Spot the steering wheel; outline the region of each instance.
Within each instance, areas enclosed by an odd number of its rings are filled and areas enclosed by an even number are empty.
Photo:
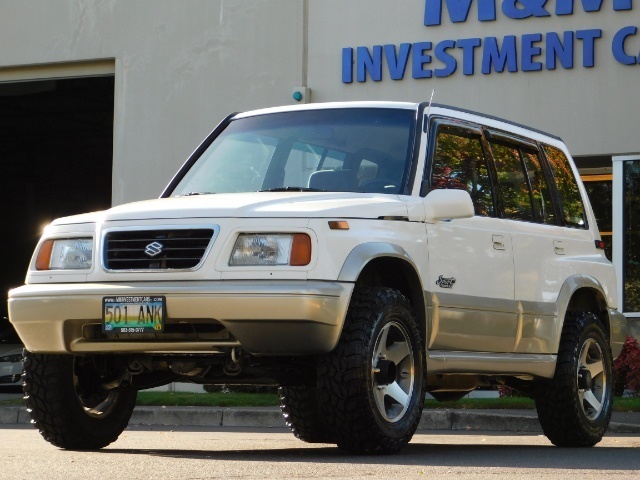
[[[395,184],[393,180],[384,178],[376,179],[364,183],[360,186],[364,192],[375,193],[397,193],[399,187]]]

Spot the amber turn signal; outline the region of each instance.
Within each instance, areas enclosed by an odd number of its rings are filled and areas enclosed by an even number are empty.
[[[54,244],[54,240],[47,240],[43,242],[38,252],[35,265],[37,270],[50,270],[50,263],[51,255]]]
[[[290,266],[305,266],[309,264],[311,259],[311,238],[306,234],[298,233],[293,235],[293,239],[290,258]]]

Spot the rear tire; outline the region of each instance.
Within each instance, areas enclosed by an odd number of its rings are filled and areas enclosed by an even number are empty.
[[[105,390],[100,387],[103,373],[97,369],[88,357],[75,357],[71,355],[55,355],[27,353],[24,360],[23,379],[23,386],[27,408],[34,425],[48,442],[61,448],[75,450],[93,450],[102,448],[115,441],[126,427],[135,406],[137,392],[135,389]]]
[[[419,422],[424,402],[424,351],[415,315],[409,302],[400,292],[388,288],[366,287],[355,288],[341,337],[336,348],[319,362],[318,383],[322,409],[328,428],[339,447],[353,453],[368,453],[387,454],[397,452],[411,440]]]
[[[335,443],[335,442],[328,430],[325,420],[320,408],[317,389],[309,387],[279,387],[280,407],[287,426],[291,429],[294,435],[301,440],[310,443]]]
[[[562,333],[555,374],[553,379],[538,382],[535,386],[535,398],[538,415],[544,433],[554,445],[565,447],[589,447],[598,443],[604,435],[609,424],[612,412],[613,388],[612,355],[603,326],[594,314],[589,312],[568,313]]]

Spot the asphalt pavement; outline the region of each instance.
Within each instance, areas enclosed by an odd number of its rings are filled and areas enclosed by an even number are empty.
[[[241,407],[235,408],[213,407],[137,407],[134,411],[129,425],[143,425],[184,426],[264,428],[286,427],[282,416],[278,407]],[[418,427],[418,431],[428,430],[459,431],[530,432],[542,432],[535,410],[443,409],[425,409]],[[613,433],[640,433],[640,412],[614,412],[608,432]],[[30,423],[29,415],[24,406],[0,406],[0,424],[25,424]],[[0,395],[1,400],[6,395]]]

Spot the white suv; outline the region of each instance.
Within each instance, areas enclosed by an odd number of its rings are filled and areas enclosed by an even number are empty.
[[[442,400],[458,399],[477,387],[507,385],[534,396],[544,432],[556,446],[592,446],[606,431],[612,410],[612,359],[619,355],[626,333],[626,319],[618,312],[614,269],[606,258],[591,207],[566,147],[559,138],[503,120],[444,106],[402,103],[373,102],[321,104],[254,111],[228,116],[192,155],[158,199],[119,206],[106,211],[58,219],[46,228],[29,268],[25,286],[10,291],[9,316],[28,350],[23,368],[26,401],[36,426],[49,442],[67,449],[96,449],[113,442],[126,427],[139,390],[182,379],[198,383],[279,385],[284,417],[296,436],[308,442],[331,442],[351,452],[391,453],[409,442],[420,420],[425,391]]]

